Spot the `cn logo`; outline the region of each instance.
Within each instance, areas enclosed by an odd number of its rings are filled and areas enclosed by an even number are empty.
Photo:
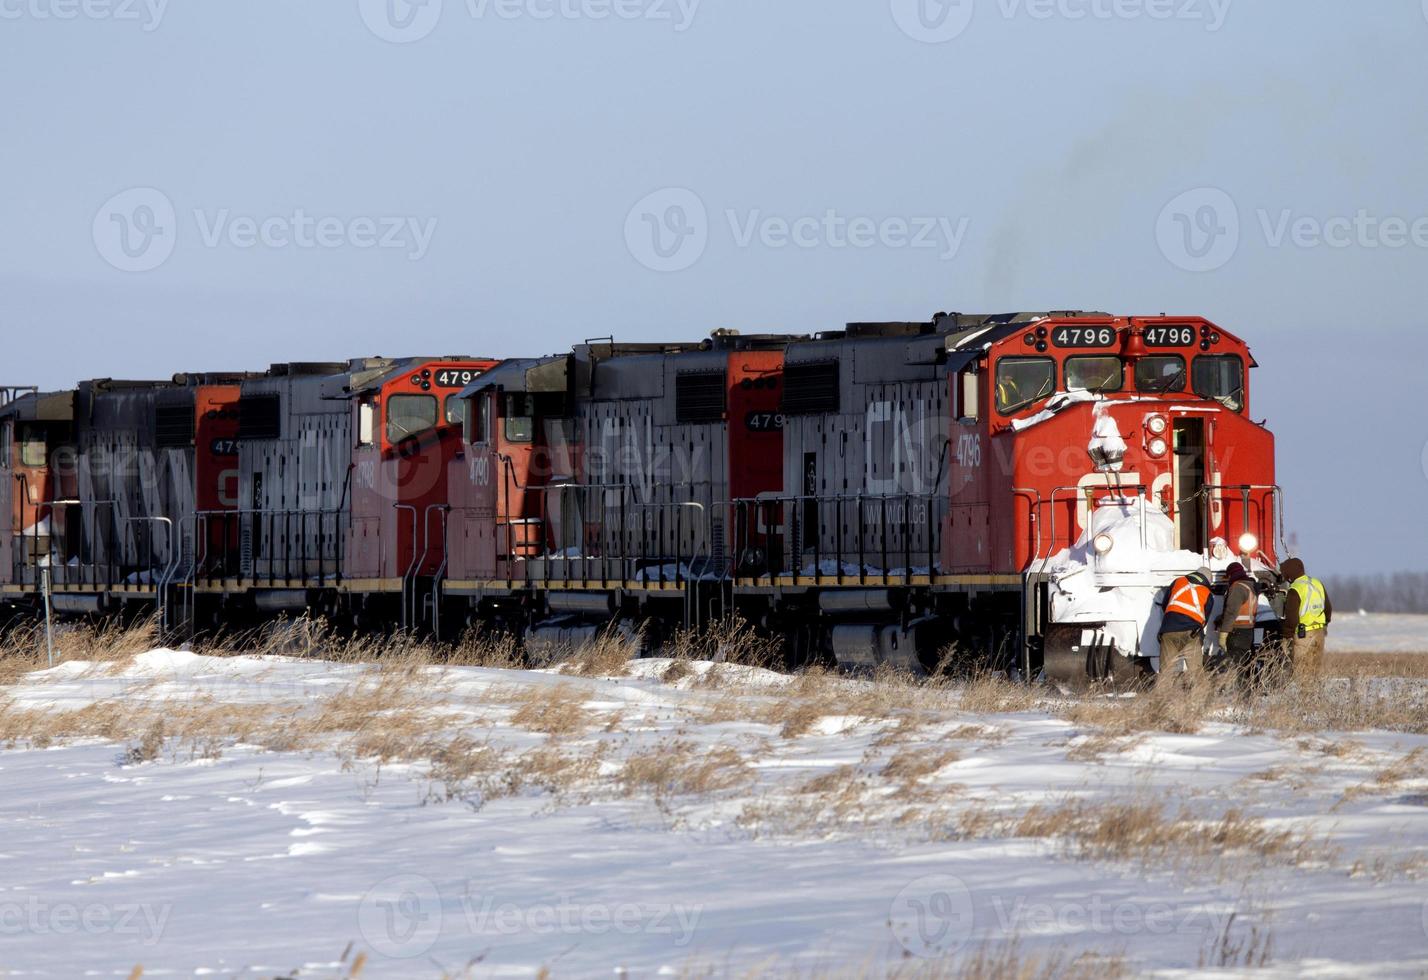
[[[1214,271],[1226,265],[1236,254],[1240,240],[1240,219],[1237,205],[1227,193],[1216,188],[1200,188],[1179,195],[1163,209],[1157,222],[1156,235],[1161,252],[1173,265],[1185,271],[1198,273]]]
[[[176,243],[177,222],[174,206],[167,196],[153,188],[134,188],[122,192],[109,199],[97,212],[92,224],[92,236],[100,256],[113,267],[125,272],[147,272],[159,267],[171,256]]]
[[[677,272],[690,268],[701,258],[707,246],[709,229],[707,210],[701,198],[691,190],[680,188],[667,188],[648,195],[635,204],[627,216],[625,226],[625,240],[631,255],[645,267],[657,272]]]
[[[396,44],[410,43],[423,39],[435,29],[442,13],[442,0],[359,0],[359,7],[363,20],[370,32],[381,40]]]
[[[929,44],[945,43],[958,37],[970,26],[974,12],[974,0],[890,0],[893,18],[903,33],[914,40]]]

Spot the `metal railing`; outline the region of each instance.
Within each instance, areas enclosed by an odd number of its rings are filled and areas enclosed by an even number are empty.
[[[941,528],[953,505],[941,494],[905,494],[795,495],[768,495],[731,502],[735,558],[739,577],[785,577],[790,575],[845,584],[851,579],[863,584],[871,577],[907,579],[915,575],[933,575],[939,571]],[[825,561],[832,560],[835,571],[826,572]]]
[[[239,586],[269,587],[299,581],[322,587],[341,584],[343,573],[343,510],[270,510],[236,509],[198,511],[194,516],[195,560],[188,580],[193,586],[231,579]]]

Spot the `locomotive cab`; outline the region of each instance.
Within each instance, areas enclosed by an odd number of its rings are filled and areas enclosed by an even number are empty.
[[[1016,499],[1016,519],[986,542],[995,558],[1027,574],[1026,633],[1045,637],[1045,666],[1054,679],[1070,682],[1122,679],[1153,668],[1158,658],[1159,595],[1174,578],[1204,565],[1220,571],[1237,559],[1253,571],[1275,566],[1283,500],[1274,480],[1272,434],[1249,418],[1248,373],[1255,364],[1244,342],[1200,318],[1104,318],[1045,321],[993,344],[983,360],[991,383],[984,395],[988,440],[1001,464],[988,473],[962,473],[962,480]],[[1036,671],[1034,652],[1029,646],[1024,668]]]
[[[77,506],[62,498],[74,496],[74,468],[63,464],[73,456],[66,453],[73,439],[73,398],[71,393],[39,393],[36,389],[6,388],[0,391],[0,512],[6,525],[0,533],[0,576],[5,584],[19,588],[38,585],[40,567],[66,567],[79,543],[77,528],[80,517]]]

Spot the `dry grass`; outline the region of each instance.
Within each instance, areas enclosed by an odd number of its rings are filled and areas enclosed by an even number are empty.
[[[885,778],[902,786],[905,792],[912,792],[923,779],[934,775],[963,758],[961,752],[955,749],[947,749],[938,751],[922,748],[909,750],[905,750],[894,756],[883,768],[882,774]]]
[[[1066,752],[1066,758],[1071,761],[1097,763],[1103,763],[1105,755],[1122,753],[1134,747],[1142,740],[1138,735],[1129,737],[1100,733],[1096,733],[1076,739]]]
[[[516,695],[517,709],[511,719],[513,724],[551,736],[566,736],[582,732],[592,726],[594,720],[586,707],[587,697],[573,684],[561,684],[556,686],[541,685],[533,687]]]
[[[1329,652],[1324,655],[1323,669],[1326,676],[1348,678],[1407,678],[1428,679],[1428,651],[1418,653],[1371,653]]]
[[[683,741],[666,745],[654,750],[629,756],[619,774],[619,783],[626,796],[650,793],[657,803],[664,804],[673,797],[684,796],[705,797],[743,785],[753,778],[752,769],[737,750],[728,746],[720,746],[708,751],[691,742]]]
[[[748,621],[736,614],[731,618],[714,622],[703,628],[677,631],[662,654],[677,660],[697,660],[776,669],[784,663],[783,642],[781,638],[767,636],[758,632]]]
[[[1059,708],[1058,715],[1078,726],[1090,728],[1108,736],[1123,737],[1145,732],[1196,733],[1210,717],[1223,709],[1234,694],[1233,681],[1211,676],[1189,685],[1168,685],[1158,686],[1133,696],[1106,696],[1071,702]]]
[[[1166,801],[1138,800],[1093,803],[1075,800],[1056,806],[1036,805],[1015,819],[992,820],[990,825],[1004,830],[1006,837],[1064,840],[1081,859],[1134,861],[1146,865],[1182,865],[1198,869],[1228,856],[1250,857],[1296,867],[1327,861],[1334,855],[1330,848],[1301,831],[1274,829],[1234,808],[1217,819],[1201,819],[1187,809],[1171,811]],[[983,816],[978,836],[985,836],[988,824]]]
[[[643,636],[639,633],[626,636],[613,626],[604,631],[593,641],[561,658],[560,672],[585,677],[619,677],[627,674],[630,661],[637,658],[643,645]]]

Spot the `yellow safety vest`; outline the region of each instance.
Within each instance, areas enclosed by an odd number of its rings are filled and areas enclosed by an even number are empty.
[[[1299,596],[1299,622],[1308,631],[1322,630],[1327,626],[1326,613],[1327,591],[1319,580],[1306,576],[1296,580],[1291,586],[1291,590]]]

